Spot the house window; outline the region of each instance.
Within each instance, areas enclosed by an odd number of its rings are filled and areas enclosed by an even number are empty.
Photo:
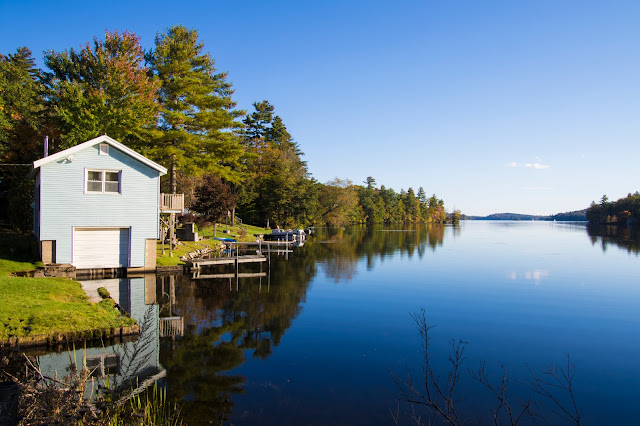
[[[86,356],[85,367],[89,370],[91,377],[101,377],[109,375],[117,375],[120,371],[120,357],[116,354],[106,354],[100,355]]]
[[[86,177],[86,192],[109,193],[120,193],[121,171],[97,170],[87,170]]]
[[[101,143],[100,145],[99,143],[99,155],[108,155],[109,153],[109,145],[105,143]]]

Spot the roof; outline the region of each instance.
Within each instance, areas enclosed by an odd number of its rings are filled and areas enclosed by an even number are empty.
[[[112,138],[106,135],[103,135],[98,137],[51,155],[33,162],[33,168],[36,169],[45,164],[65,158],[77,152],[100,143],[106,143],[123,152],[144,164],[158,171],[162,175],[167,174],[167,169],[164,167],[152,161],[140,154]]]

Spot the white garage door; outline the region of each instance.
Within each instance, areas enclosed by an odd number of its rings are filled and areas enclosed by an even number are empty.
[[[73,260],[72,264],[77,268],[92,268],[115,267],[129,266],[129,228],[74,228],[73,237]]]

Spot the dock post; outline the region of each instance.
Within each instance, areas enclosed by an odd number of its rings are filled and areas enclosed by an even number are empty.
[[[170,257],[173,257],[173,246],[175,235],[174,231],[175,223],[175,218],[174,213],[170,213],[169,228],[170,226],[169,235],[169,253]]]

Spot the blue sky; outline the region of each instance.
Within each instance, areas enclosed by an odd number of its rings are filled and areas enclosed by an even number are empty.
[[[42,50],[60,51],[104,35],[105,29],[136,32],[146,50],[153,47],[155,34],[176,23],[197,29],[219,70],[228,71],[239,107],[250,111],[252,102],[267,99],[272,103],[301,148],[313,177],[324,183],[337,176],[360,184],[369,176],[396,190],[421,187],[443,199],[448,210],[457,208],[468,214],[483,215],[498,212],[546,214],[583,208],[606,193],[613,200],[640,189],[640,25],[640,2],[632,1],[353,1],[132,2],[18,1],[0,0],[0,53],[10,53],[20,46],[29,46],[42,66]]]

